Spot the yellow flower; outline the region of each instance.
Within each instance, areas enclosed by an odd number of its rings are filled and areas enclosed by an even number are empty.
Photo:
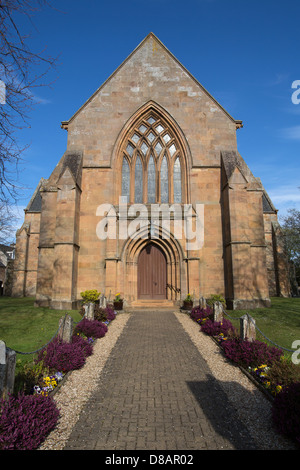
[[[277,385],[276,388],[276,392],[278,393],[282,391],[282,386],[281,385]]]

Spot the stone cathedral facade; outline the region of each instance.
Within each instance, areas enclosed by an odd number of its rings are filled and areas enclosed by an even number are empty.
[[[253,175],[237,149],[237,130],[243,127],[242,122],[233,118],[151,32],[107,80],[62,127],[68,132],[67,148],[48,179],[42,178],[25,211],[24,223],[17,233],[16,254],[14,269],[13,296],[36,296],[36,304],[59,309],[77,307],[81,292],[87,289],[96,289],[108,297],[120,293],[129,308],[153,305],[179,305],[189,292],[197,299],[215,294],[224,294],[229,308],[250,308],[270,305],[270,296],[289,296],[287,267],[280,235],[277,213],[260,180]],[[167,213],[169,217],[165,224],[163,215]],[[199,241],[193,244],[192,235]],[[153,207],[159,211],[152,215]]]

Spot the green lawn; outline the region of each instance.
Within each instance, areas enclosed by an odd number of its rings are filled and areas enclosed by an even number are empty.
[[[70,314],[76,323],[82,318],[77,310],[70,311],[63,311],[34,307],[34,298],[18,298],[0,297],[0,339],[4,341],[8,347],[21,352],[30,352],[36,350],[48,342],[55,334],[58,328],[59,320],[66,312]],[[272,306],[269,308],[265,308],[250,310],[242,310],[228,311],[232,323],[239,328],[239,318],[247,312],[256,320],[256,325],[262,332],[266,336],[278,345],[288,349],[292,349],[292,343],[296,340],[300,340],[300,298],[272,298]],[[33,356],[17,354],[17,359],[23,363],[26,361],[32,361]],[[257,332],[257,339],[264,340],[264,338]]]
[[[31,352],[36,350],[47,343],[56,333],[58,329],[59,319],[67,313],[71,315],[74,321],[78,322],[81,318],[78,310],[64,311],[40,307],[34,307],[34,298],[20,298],[0,297],[0,340],[3,340],[9,348],[22,352]],[[17,362],[19,366],[25,362],[32,361],[34,356],[31,354],[29,355],[17,354]]]
[[[265,336],[278,345],[288,349],[292,349],[292,343],[296,340],[300,340],[300,298],[272,298],[271,301],[272,304],[270,308],[261,308],[250,310],[243,310],[227,311],[234,326],[239,327],[239,318],[247,313],[253,318],[255,319],[257,327]],[[265,341],[262,335],[257,330],[257,339]],[[232,318],[238,319],[233,321]]]

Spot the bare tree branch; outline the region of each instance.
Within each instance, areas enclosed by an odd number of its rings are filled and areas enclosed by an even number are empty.
[[[29,36],[24,34],[18,25],[17,19],[24,15],[32,24],[32,16],[42,8],[50,4],[45,0],[0,0],[0,79],[5,85],[5,102],[0,105],[0,202],[8,204],[11,199],[16,201],[20,194],[20,188],[16,182],[16,178],[18,167],[22,154],[27,147],[21,147],[17,142],[16,134],[19,130],[30,127],[29,122],[30,113],[37,102],[33,91],[36,87],[49,86],[43,79],[55,65],[58,59],[46,55],[44,51],[33,51],[27,46]]]

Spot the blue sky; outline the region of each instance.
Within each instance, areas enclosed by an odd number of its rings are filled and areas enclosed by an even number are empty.
[[[60,128],[61,121],[68,120],[77,110],[126,58],[148,34],[152,31],[177,58],[235,119],[243,120],[244,128],[237,131],[238,150],[256,177],[260,178],[280,214],[285,215],[287,208],[300,208],[300,105],[292,104],[292,83],[300,78],[299,52],[300,22],[300,0],[253,0],[249,1],[225,0],[153,0],[149,3],[138,0],[84,0],[52,0],[52,8],[47,7],[33,16],[34,28],[28,20],[18,21],[23,33],[32,33],[28,45],[37,52],[47,46],[47,54],[59,57],[56,69],[47,76],[47,82],[55,81],[53,85],[35,90],[37,103],[30,117],[31,128],[20,132],[20,140],[31,145],[24,154],[19,177],[19,182],[29,188],[23,191],[24,197],[19,203],[21,219],[23,209],[27,204],[41,177],[48,178],[66,149],[67,132]]]

